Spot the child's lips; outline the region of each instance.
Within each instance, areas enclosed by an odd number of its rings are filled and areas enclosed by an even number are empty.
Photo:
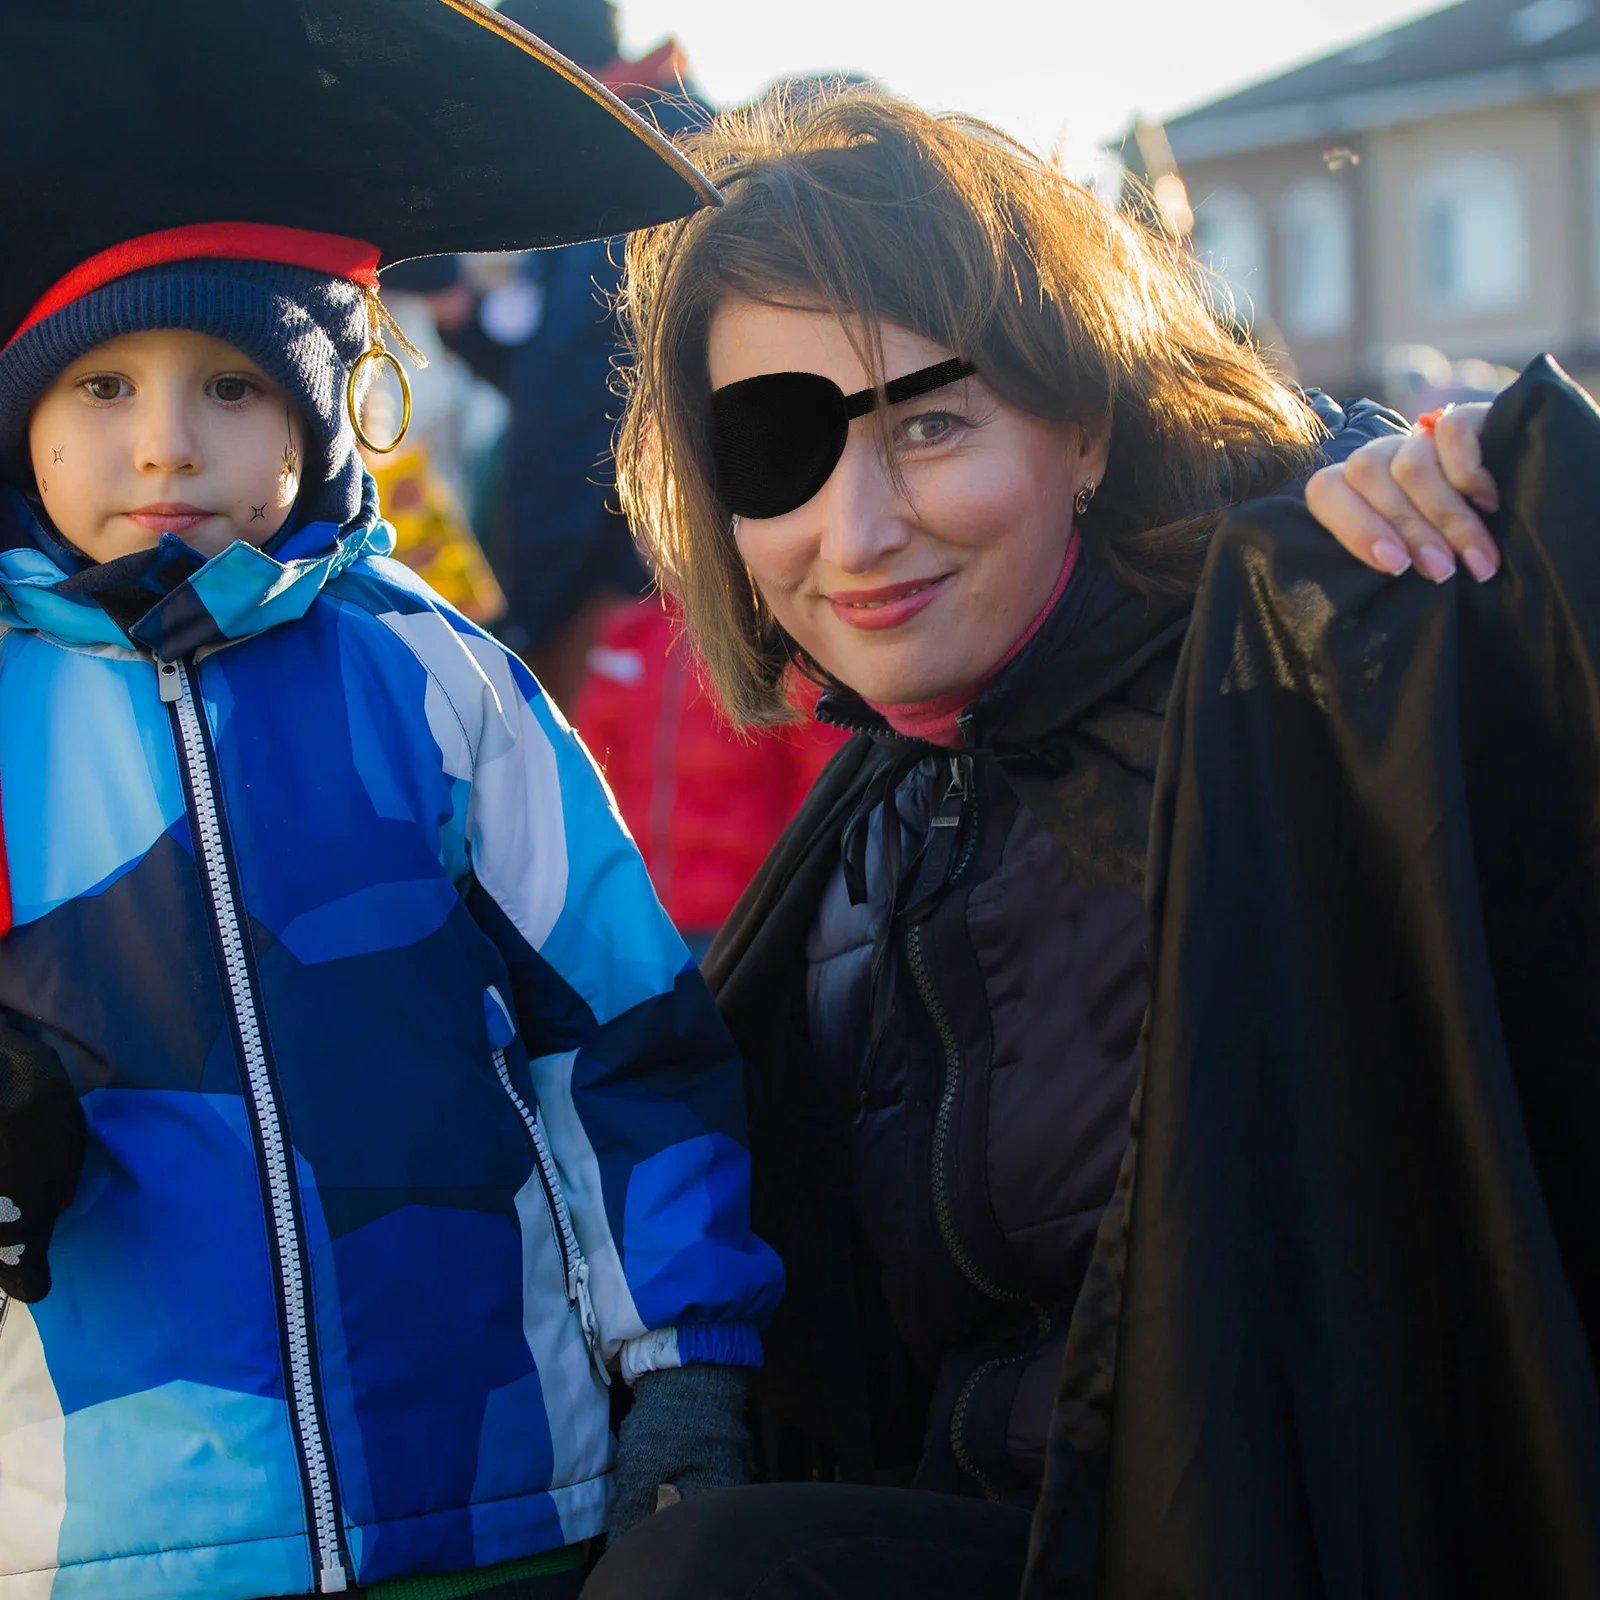
[[[145,506],[124,514],[128,519],[147,531],[183,534],[209,519],[215,514],[187,503],[159,503]]]

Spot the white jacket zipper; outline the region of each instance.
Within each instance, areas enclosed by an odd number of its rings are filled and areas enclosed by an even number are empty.
[[[589,1289],[589,1268],[577,1239],[541,1121],[514,1087],[503,1049],[493,1051],[493,1059],[503,1090],[520,1115],[530,1137],[551,1220],[555,1242],[561,1258],[568,1305],[577,1314],[592,1364],[602,1381],[609,1386],[611,1377],[601,1356],[598,1320]]]
[[[195,847],[223,955],[229,1003],[239,1032],[250,1105],[263,1154],[279,1292],[285,1322],[290,1408],[308,1492],[321,1594],[341,1593],[349,1586],[341,1550],[339,1513],[315,1388],[305,1264],[301,1256],[289,1152],[269,1070],[256,997],[252,987],[238,900],[230,873],[209,755],[187,665],[158,662],[160,699],[175,710],[184,780],[197,824]]]

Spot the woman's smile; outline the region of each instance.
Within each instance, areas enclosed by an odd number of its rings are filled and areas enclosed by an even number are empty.
[[[854,628],[868,630],[882,630],[900,627],[922,612],[943,592],[952,574],[946,574],[873,588],[839,590],[827,595],[828,602],[841,621]]]

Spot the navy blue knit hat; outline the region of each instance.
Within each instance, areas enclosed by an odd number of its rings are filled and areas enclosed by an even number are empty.
[[[28,326],[0,355],[0,459],[18,466],[25,462],[26,419],[43,393],[66,366],[103,342],[127,333],[173,328],[208,334],[240,350],[288,394],[308,427],[308,446],[295,522],[349,520],[359,509],[362,466],[344,406],[349,370],[368,345],[370,335],[366,291],[353,280],[304,267],[257,260],[201,259],[178,261],[146,268],[102,285]]]

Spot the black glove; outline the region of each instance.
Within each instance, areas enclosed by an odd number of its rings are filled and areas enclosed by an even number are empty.
[[[58,1055],[49,1046],[0,1027],[0,1292],[27,1303],[43,1299],[51,1287],[47,1250],[58,1218],[71,1200],[84,1162],[87,1133],[82,1107]]]

